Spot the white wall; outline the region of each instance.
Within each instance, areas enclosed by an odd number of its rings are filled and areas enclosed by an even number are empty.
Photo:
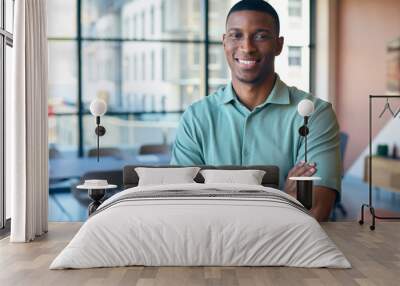
[[[400,118],[397,117],[388,122],[386,126],[382,128],[382,129],[375,138],[372,143],[372,153],[375,154],[376,152],[377,145],[382,144],[389,144],[389,156],[392,152],[392,147],[395,143],[399,149],[400,145]],[[369,145],[363,151],[359,157],[353,163],[346,173],[346,175],[355,176],[353,177],[361,178],[363,177],[364,163],[364,159],[369,153]],[[378,117],[372,120],[380,120]],[[398,153],[400,156],[400,151],[398,148]],[[384,104],[378,104],[379,107]],[[369,124],[366,121],[365,124]],[[356,137],[356,134],[352,135]]]

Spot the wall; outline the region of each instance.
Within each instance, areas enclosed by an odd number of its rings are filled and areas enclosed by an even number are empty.
[[[315,56],[315,96],[331,103],[336,111],[336,71],[337,21],[337,10],[338,0],[318,0],[316,3],[316,22],[315,33],[316,31],[315,39],[316,43]]]
[[[375,153],[378,144],[388,144],[390,148],[389,149],[389,155],[392,154],[393,149],[392,148],[395,143],[399,151],[400,141],[399,131],[400,129],[400,119],[397,118],[395,119],[388,120],[388,122],[379,132],[375,137],[372,143],[372,152]],[[366,146],[360,155],[351,165],[351,167],[347,170],[346,174],[354,177],[363,178],[364,170],[364,161],[365,157],[369,155],[369,146]]]
[[[349,134],[349,141],[344,166],[347,170],[368,145],[368,94],[386,94],[386,46],[388,42],[400,36],[400,0],[340,0],[338,4],[338,13],[337,76],[337,86],[336,111],[341,129]],[[387,120],[375,120],[374,137],[387,122]],[[380,111],[376,110],[374,117],[378,116]]]

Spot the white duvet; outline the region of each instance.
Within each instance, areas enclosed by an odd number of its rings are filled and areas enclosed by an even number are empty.
[[[297,204],[296,200],[276,189],[259,186],[234,184],[194,184],[137,187],[126,190],[110,198],[101,205],[98,213],[89,218],[72,240],[51,264],[49,269],[106,267],[134,265],[157,266],[275,266],[314,267],[351,268],[350,264],[314,218],[292,205],[272,200],[265,200],[261,198],[209,197],[155,198],[123,201],[115,203],[120,198],[147,191],[187,190],[205,192],[209,189],[232,191],[261,190],[273,195],[288,199]]]

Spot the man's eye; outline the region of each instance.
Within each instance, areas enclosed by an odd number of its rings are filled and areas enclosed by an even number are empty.
[[[243,36],[239,33],[232,33],[231,35],[230,33],[230,38],[235,39],[239,39]]]
[[[256,34],[254,37],[255,40],[266,40],[271,38],[269,35],[265,34]]]

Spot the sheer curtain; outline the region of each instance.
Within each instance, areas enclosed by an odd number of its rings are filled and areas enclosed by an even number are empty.
[[[13,87],[12,96],[6,100],[7,107],[6,116],[6,162],[7,166],[6,181],[6,187],[11,188],[11,233],[10,242],[25,242],[30,241],[46,232],[48,227],[47,215],[48,211],[48,165],[47,85],[48,70],[46,0],[15,0],[14,44],[13,53],[14,58]]]

